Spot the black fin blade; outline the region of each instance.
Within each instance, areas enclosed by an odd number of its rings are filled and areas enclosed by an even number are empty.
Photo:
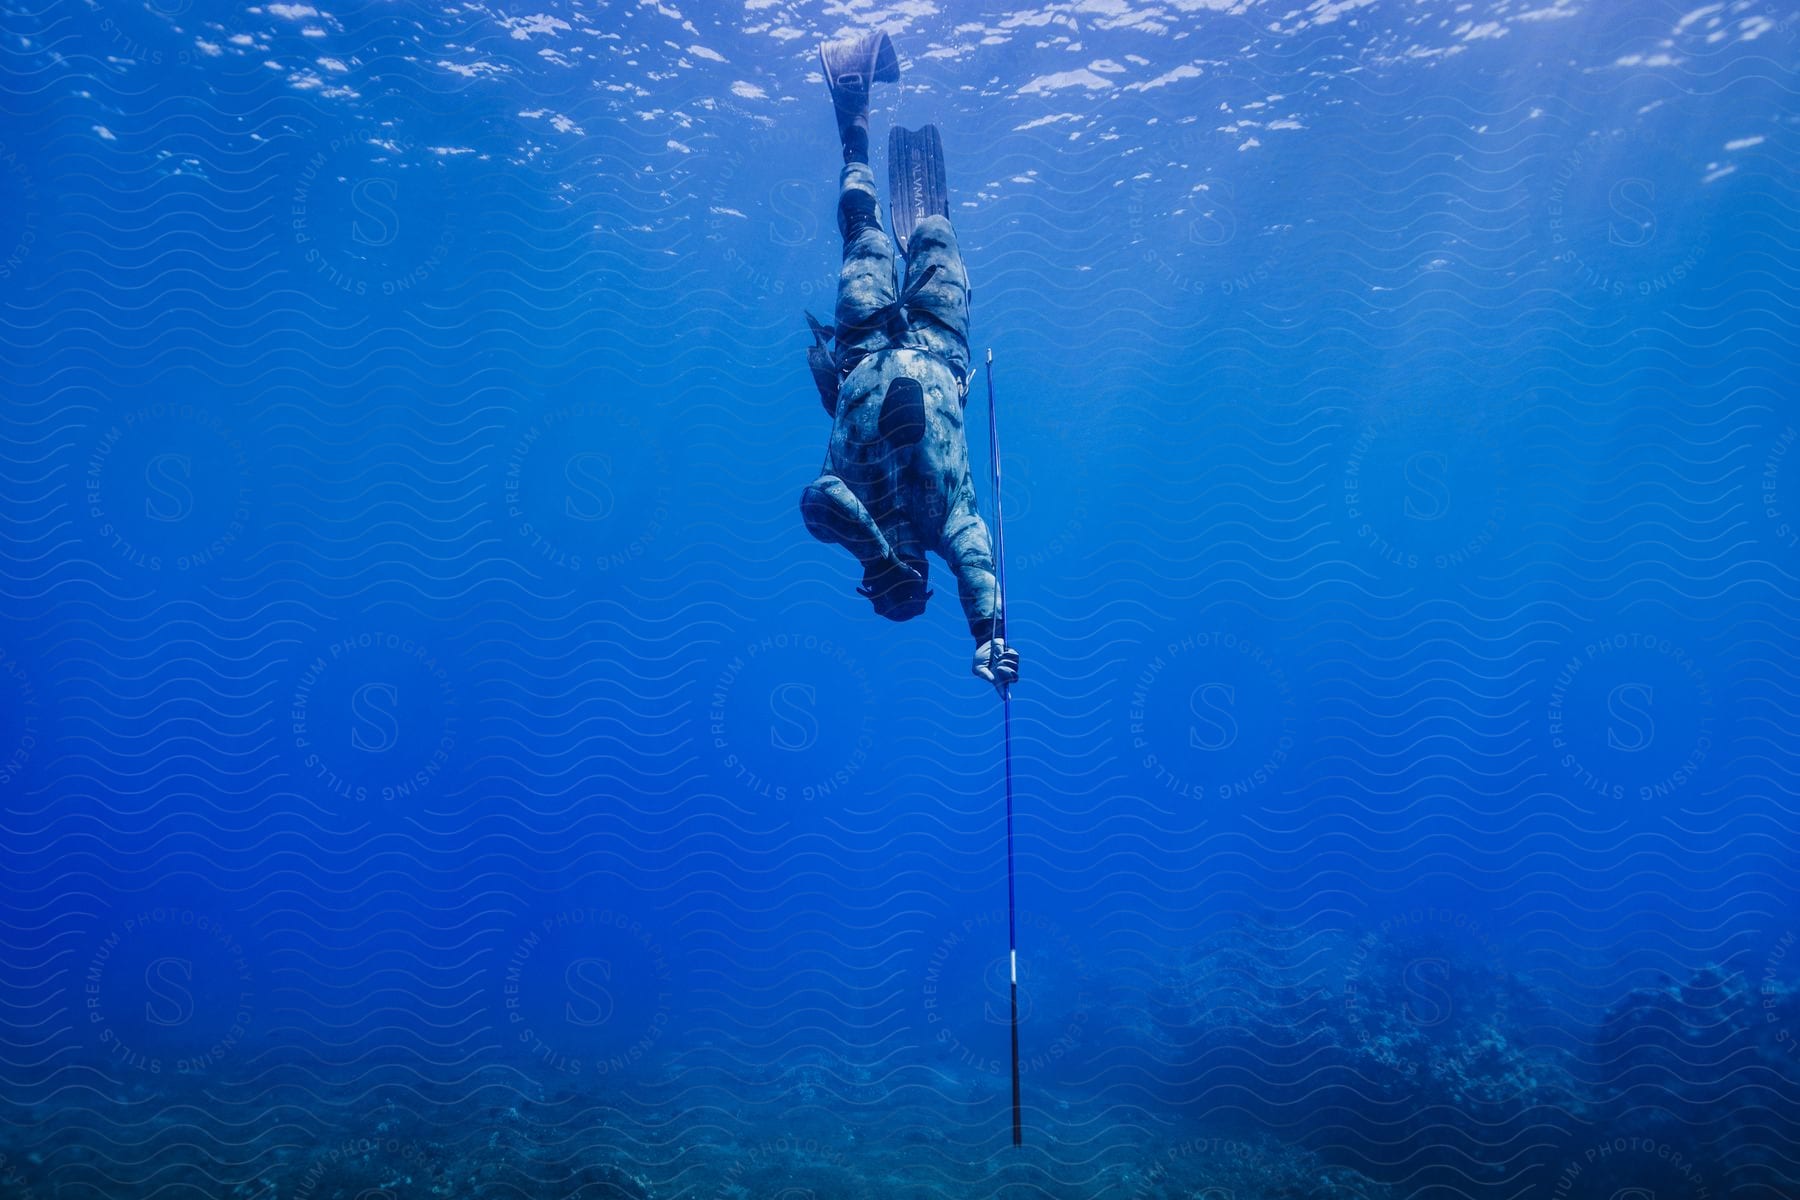
[[[948,196],[941,138],[935,125],[928,124],[915,131],[895,127],[889,133],[889,198],[894,234],[904,254],[914,229],[925,217],[933,215],[948,216]]]

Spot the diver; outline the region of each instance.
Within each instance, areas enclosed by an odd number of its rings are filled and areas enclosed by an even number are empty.
[[[843,154],[837,215],[843,246],[833,327],[808,316],[814,336],[808,362],[833,427],[821,475],[804,489],[800,507],[807,529],[821,541],[845,546],[863,566],[862,593],[882,617],[901,622],[921,615],[930,596],[926,551],[937,552],[956,577],[961,605],[975,643],[972,672],[1002,691],[1018,679],[1019,653],[1007,643],[988,528],[976,509],[963,417],[970,375],[968,279],[949,218],[941,141],[935,126],[892,130],[889,144],[890,208],[905,267],[904,282],[898,276],[894,244],[882,227],[870,155],[869,102],[872,83],[899,81],[899,59],[886,32],[821,44],[821,64],[834,104]]]

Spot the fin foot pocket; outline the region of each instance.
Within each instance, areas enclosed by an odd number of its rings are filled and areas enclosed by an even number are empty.
[[[895,83],[900,80],[900,71],[897,55],[887,32],[874,32],[820,43],[819,50],[821,68],[833,98],[839,107],[856,110],[866,107],[870,90],[875,82]]]

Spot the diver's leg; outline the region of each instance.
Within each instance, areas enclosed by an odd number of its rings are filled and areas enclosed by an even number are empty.
[[[835,310],[839,355],[885,349],[890,345],[886,322],[878,319],[877,314],[893,305],[898,298],[894,249],[890,237],[882,227],[873,172],[867,162],[847,161],[840,174],[838,222],[844,243]]]
[[[887,329],[873,327],[875,314],[897,299],[892,241],[880,225],[873,174],[866,162],[847,162],[841,171],[838,219],[844,242],[836,306],[838,355],[884,349],[890,344]],[[819,540],[848,547],[865,566],[893,557],[891,547],[869,513],[864,501],[837,473],[829,455],[819,478],[807,487],[800,506],[808,527]],[[839,421],[849,419],[841,392]]]
[[[906,269],[906,287],[908,291],[933,268],[937,269],[907,305],[915,319],[922,312],[929,320],[914,320],[907,340],[953,362],[966,379],[969,366],[968,328],[969,324],[969,284],[966,270],[949,217],[934,214],[921,219],[909,239]]]

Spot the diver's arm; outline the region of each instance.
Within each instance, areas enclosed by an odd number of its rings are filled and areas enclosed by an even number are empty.
[[[940,551],[957,577],[959,598],[977,648],[972,667],[973,673],[1000,688],[1018,680],[1018,652],[1005,643],[1005,614],[1001,608],[988,529],[974,509],[971,503],[960,507],[945,528]]]
[[[996,625],[1003,626],[1003,615],[999,610],[999,600],[989,533],[981,517],[966,506],[957,511],[947,524],[942,541],[943,556],[957,578],[959,598],[971,632],[978,644],[996,635]]]

